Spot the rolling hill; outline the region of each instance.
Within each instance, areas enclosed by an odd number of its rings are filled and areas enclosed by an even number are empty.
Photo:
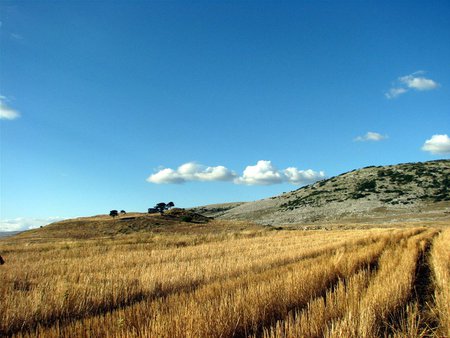
[[[210,218],[192,211],[178,208],[174,208],[161,215],[135,212],[126,214],[114,218],[108,215],[98,215],[87,217],[74,218],[52,223],[39,228],[15,233],[15,236],[11,236],[12,240],[37,241],[35,242],[61,240],[89,240],[93,239],[122,237],[126,235],[147,236],[153,236],[198,235],[215,234],[230,231],[241,231],[245,230],[256,231],[271,229],[268,227],[250,222],[229,222]]]
[[[193,211],[222,219],[251,220],[259,223],[272,225],[302,223],[333,222],[346,220],[357,222],[380,222],[404,220],[409,219],[414,220],[450,217],[450,160],[438,160],[426,162],[409,163],[385,166],[373,166],[347,172],[335,177],[329,178],[281,195],[253,202],[205,206],[194,208]]]

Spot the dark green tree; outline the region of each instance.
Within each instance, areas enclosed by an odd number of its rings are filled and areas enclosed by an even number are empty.
[[[156,205],[154,208],[155,209],[162,215],[163,215],[164,211],[168,209],[167,206],[167,204],[163,202],[161,202],[157,204]]]
[[[119,215],[117,210],[111,210],[109,215],[114,218]]]

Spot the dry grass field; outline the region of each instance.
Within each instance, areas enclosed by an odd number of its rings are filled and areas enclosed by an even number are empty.
[[[6,262],[0,269],[0,336],[35,337],[391,337],[444,337],[450,335],[450,228],[443,226],[409,226],[384,228],[310,231],[277,229],[238,222],[214,221],[204,224],[169,223],[167,227],[155,226],[140,232],[122,231],[117,222],[110,222],[111,233],[103,233],[98,218],[97,230],[100,236],[88,231],[82,236],[64,223],[0,241],[0,251]]]

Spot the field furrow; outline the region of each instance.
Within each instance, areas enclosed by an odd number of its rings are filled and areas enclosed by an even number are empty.
[[[426,232],[401,241],[384,252],[380,259],[379,269],[377,273],[370,282],[366,291],[356,303],[355,307],[348,309],[342,319],[332,322],[326,334],[329,337],[377,337],[390,334],[394,328],[390,320],[397,317],[413,294],[414,281],[417,262],[427,243],[435,234],[434,230]]]
[[[355,310],[355,302],[365,290],[373,274],[369,269],[362,269],[353,275],[345,279],[340,279],[334,288],[327,290],[325,295],[311,300],[303,309],[298,309],[289,312],[286,318],[278,321],[269,327],[264,328],[262,337],[267,338],[298,337],[322,337],[327,327],[331,321],[340,319],[346,311]]]
[[[314,299],[309,302],[306,308],[290,312],[287,317],[268,328],[264,330],[263,337],[317,337],[322,336],[327,332],[328,335],[337,336],[341,334],[347,335],[352,334],[348,332],[330,333],[333,329],[332,326],[347,325],[351,325],[348,320],[342,319],[346,314],[351,320],[355,313],[360,313],[361,303],[360,305],[361,296],[367,292],[367,289],[374,278],[380,278],[374,269],[370,270],[364,270],[350,277],[340,281],[336,288],[329,290],[325,296]],[[386,256],[390,255],[393,248],[397,245],[396,242],[391,242],[383,256],[382,264],[387,265],[384,261]],[[428,237],[428,234],[420,234],[409,239],[419,241],[424,237]],[[357,323],[353,323],[353,329],[357,329]],[[357,336],[363,333],[359,332],[353,335]],[[382,269],[379,274],[383,274]]]
[[[435,289],[434,293],[435,305],[433,312],[437,318],[438,326],[436,333],[437,336],[446,337],[450,337],[450,229],[446,228],[434,241],[431,250],[430,262],[431,262],[433,284]]]

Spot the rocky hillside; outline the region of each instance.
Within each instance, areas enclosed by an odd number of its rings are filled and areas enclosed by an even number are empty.
[[[310,223],[328,221],[336,222],[345,219],[352,219],[356,221],[367,219],[395,219],[428,217],[438,212],[444,216],[450,214],[450,159],[418,163],[410,163],[387,166],[369,167],[345,173],[329,179],[323,180],[282,195],[254,202],[244,203],[232,208],[228,206],[214,216],[227,219],[242,219],[251,220],[266,224]],[[213,209],[221,210],[220,205],[215,205]],[[213,210],[209,210],[208,215],[213,216]],[[208,210],[208,206],[202,208]]]
[[[232,203],[212,204],[188,209],[196,213],[209,217],[214,217],[216,218],[226,214],[226,212],[230,210],[246,203],[247,202],[230,202]]]

